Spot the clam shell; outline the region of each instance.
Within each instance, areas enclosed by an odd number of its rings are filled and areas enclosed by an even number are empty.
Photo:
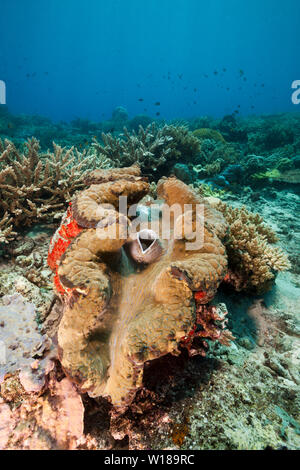
[[[144,229],[137,233],[136,240],[132,241],[129,247],[129,251],[132,258],[138,263],[150,264],[159,258],[162,253],[162,247],[157,234],[152,230]]]

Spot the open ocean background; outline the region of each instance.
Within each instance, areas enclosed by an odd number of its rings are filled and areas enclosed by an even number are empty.
[[[71,120],[77,117],[95,120],[106,120],[116,106],[125,106],[130,116],[143,113],[156,118],[158,109],[162,119],[186,118],[202,115],[221,116],[235,112],[241,115],[298,111],[298,107],[291,102],[291,83],[299,78],[300,62],[299,46],[300,16],[299,0],[215,0],[209,1],[193,0],[47,0],[0,0],[0,79],[6,82],[8,107],[12,113],[38,114],[57,120]]]

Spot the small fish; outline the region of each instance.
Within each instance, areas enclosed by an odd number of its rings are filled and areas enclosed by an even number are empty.
[[[244,74],[244,72],[241,68],[239,71],[240,76],[243,76]]]
[[[159,116],[160,114],[160,112],[156,112],[156,116]]]
[[[228,70],[225,68],[223,68],[223,72],[226,72]]]
[[[264,87],[265,86],[263,82],[261,85],[261,87]]]
[[[138,100],[139,102],[143,102],[145,100],[143,98],[139,98]]]
[[[197,90],[198,89],[194,88],[194,92],[197,92]]]
[[[10,121],[7,126],[9,129],[13,128],[14,127],[12,123]]]
[[[214,73],[214,75],[218,75],[218,71],[216,70],[212,73]]]
[[[184,74],[178,74],[178,78],[181,79],[182,79],[183,75]]]
[[[156,103],[155,101],[155,106],[160,106],[160,102],[158,100]]]
[[[197,104],[197,101],[193,101],[193,104]]]

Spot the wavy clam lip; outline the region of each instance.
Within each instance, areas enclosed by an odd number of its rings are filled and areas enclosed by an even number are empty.
[[[129,251],[132,258],[138,263],[142,263],[149,264],[153,262],[159,258],[162,253],[162,247],[160,242],[158,236],[155,231],[148,229],[144,229],[137,233],[135,241],[132,241],[129,247]]]
[[[77,385],[81,392],[95,397],[104,396],[110,397],[113,405],[120,411],[130,405],[138,389],[143,386],[143,364],[170,353],[177,355],[183,339],[193,332],[196,319],[195,291],[198,301],[204,302],[215,291],[227,272],[227,258],[222,239],[227,229],[222,216],[207,205],[205,214],[214,229],[210,231],[204,226],[204,246],[196,251],[185,249],[185,240],[175,239],[173,230],[169,241],[163,237],[163,219],[158,212],[157,225],[149,227],[149,217],[138,221],[138,230],[133,222],[124,236],[118,230],[122,228],[120,214],[116,208],[117,218],[116,223],[117,237],[100,238],[96,228],[88,226],[95,219],[95,203],[116,203],[121,192],[130,196],[129,207],[134,206],[150,189],[138,176],[133,182],[107,174],[111,181],[92,186],[76,196],[77,205],[74,215],[72,203],[68,221],[64,219],[58,231],[59,237],[51,251],[51,259],[56,274],[55,285],[58,292],[63,296],[64,309],[58,332],[59,357],[64,371]],[[163,196],[161,201],[179,203],[184,209],[184,204],[200,202],[185,184],[171,178],[159,184]],[[88,225],[83,228],[76,220],[76,216],[83,217]],[[101,232],[110,227],[103,216]],[[74,230],[74,221],[78,224],[80,231]],[[68,240],[63,239],[66,230]]]

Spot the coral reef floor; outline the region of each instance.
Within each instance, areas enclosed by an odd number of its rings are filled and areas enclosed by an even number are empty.
[[[189,357],[184,353],[177,357],[168,356],[152,362],[144,371],[144,389],[138,392],[133,404],[125,414],[117,415],[105,399],[93,399],[84,394],[80,404],[77,397],[69,394],[62,372],[58,372],[58,383],[50,385],[50,394],[58,399],[52,410],[53,426],[60,427],[60,434],[45,437],[37,430],[47,415],[45,402],[24,390],[14,373],[1,385],[0,410],[2,421],[0,428],[0,448],[15,448],[135,449],[296,449],[300,447],[299,403],[299,312],[300,294],[299,261],[297,257],[297,247],[299,239],[299,222],[297,215],[298,195],[286,189],[278,192],[276,196],[267,187],[256,199],[246,192],[238,195],[228,194],[222,198],[237,207],[246,204],[248,208],[261,214],[276,231],[292,262],[289,272],[279,274],[272,290],[263,296],[255,297],[226,290],[220,291],[215,301],[225,302],[229,312],[229,328],[236,337],[230,348],[212,342],[206,357]],[[42,260],[49,244],[49,228],[37,227],[12,246],[13,258],[1,259],[0,296],[18,291],[27,300],[35,304],[42,333],[54,331],[59,320],[60,309],[52,294],[49,272]],[[65,409],[62,396],[68,396],[77,412],[75,419],[68,422],[73,435],[72,439],[65,437],[66,431],[53,409]],[[9,433],[4,426],[10,419],[13,423]],[[84,422],[80,425],[83,420],[82,403],[84,408]]]

